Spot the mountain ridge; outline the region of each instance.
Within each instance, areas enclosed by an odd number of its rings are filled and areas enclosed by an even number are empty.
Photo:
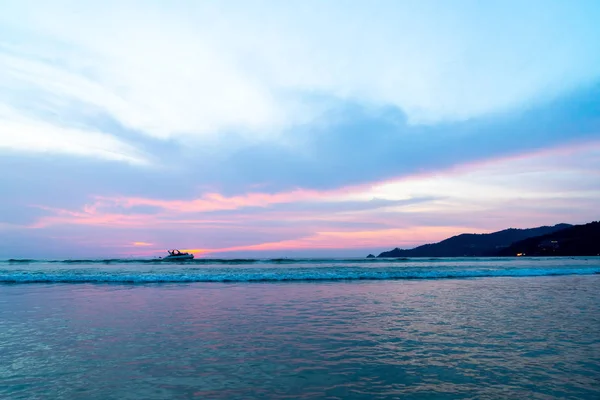
[[[508,247],[500,250],[498,256],[513,256],[517,255],[530,256],[595,256],[600,255],[600,221],[594,221],[590,223],[581,225],[575,225],[568,228],[544,235],[530,238],[513,243]]]
[[[573,225],[564,223],[560,223],[553,226],[543,226],[524,229],[510,228],[495,232],[484,234],[463,233],[446,239],[436,243],[422,245],[412,249],[402,249],[396,248],[392,250],[380,253],[377,257],[382,258],[413,257],[471,257],[494,256],[499,255],[501,250],[509,247],[517,242],[536,237],[552,234],[559,231],[573,227]]]

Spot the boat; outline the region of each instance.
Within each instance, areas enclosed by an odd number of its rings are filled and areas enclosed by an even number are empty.
[[[172,249],[174,250],[168,250],[169,255],[161,259],[164,261],[173,261],[186,260],[190,260],[194,259],[194,255],[190,253],[185,252],[181,252],[176,249]]]

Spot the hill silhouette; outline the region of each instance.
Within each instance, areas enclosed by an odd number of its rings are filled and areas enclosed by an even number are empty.
[[[380,258],[413,257],[456,257],[471,256],[475,257],[499,255],[500,251],[507,248],[516,242],[531,238],[551,234],[572,227],[572,225],[563,223],[552,226],[545,226],[527,229],[518,229],[512,228],[488,234],[471,234],[467,233],[454,236],[437,243],[423,245],[412,249],[401,249],[397,248],[390,251],[383,252],[377,256]]]
[[[578,225],[548,234],[519,241],[499,251],[498,255],[505,256],[514,256],[518,254],[526,256],[593,256],[600,255],[600,220],[583,225]]]

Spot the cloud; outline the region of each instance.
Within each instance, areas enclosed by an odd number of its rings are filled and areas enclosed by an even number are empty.
[[[465,164],[467,169],[480,170],[480,163],[491,158],[525,155],[536,149],[564,147],[597,139],[600,131],[596,111],[598,104],[598,87],[593,88],[545,106],[525,112],[432,127],[408,126],[402,113],[392,109],[371,110],[352,104],[343,104],[334,118],[335,124],[297,131],[296,140],[286,144],[271,142],[260,145],[239,141],[230,149],[225,138],[213,151],[200,148],[197,152],[175,146],[155,147],[157,168],[125,168],[121,165],[81,159],[67,159],[56,156],[19,157],[15,154],[0,156],[0,185],[10,189],[0,199],[1,221],[28,224],[40,214],[28,205],[42,205],[56,209],[77,210],[92,197],[109,199],[117,205],[110,213],[119,224],[132,219],[118,220],[123,212],[155,215],[164,209],[212,212],[267,207],[269,212],[321,212],[328,210],[374,208],[361,198],[360,203],[334,202],[347,193],[365,190],[384,181],[397,181],[409,176],[434,173]],[[556,170],[545,182],[549,192],[554,191],[561,177],[560,184],[573,189],[572,183],[589,184],[593,179],[575,179]],[[446,193],[436,193],[435,184],[427,191],[411,193],[393,200],[445,198]],[[495,191],[502,197],[518,196],[521,189],[512,190],[510,181]],[[587,165],[580,177],[597,171],[597,161],[587,156]],[[554,162],[538,167],[540,171],[570,166]],[[544,176],[531,179],[526,185],[541,185]],[[477,183],[486,187],[489,183],[484,173]],[[445,189],[460,188],[465,184],[459,180]],[[374,193],[368,199],[386,199]],[[194,218],[189,221],[205,221],[206,217]],[[468,190],[481,191],[471,184]],[[493,174],[494,170],[484,169],[486,174]],[[214,219],[222,220],[221,215],[214,215]],[[557,155],[560,160],[573,160]],[[46,195],[58,191],[56,197]],[[145,223],[139,217],[135,223]]]
[[[35,153],[59,153],[117,161],[125,162],[136,165],[149,165],[149,159],[134,147],[122,141],[111,135],[96,131],[62,127],[45,122],[29,118],[7,107],[0,107],[0,150],[6,150]]]
[[[524,111],[483,117],[462,122],[432,126],[417,126],[408,124],[403,113],[393,108],[373,109],[350,103],[342,103],[332,117],[324,117],[335,123],[297,128],[290,144],[272,143],[250,144],[232,153],[213,175],[226,189],[234,191],[249,182],[265,182],[273,191],[295,187],[323,189],[397,178],[417,173],[430,172],[473,161],[525,153],[538,149],[592,140],[600,136],[600,122],[596,116],[599,103],[600,86],[594,84],[591,88],[573,93],[566,97]]]
[[[40,207],[48,213],[21,230],[67,234],[75,236],[72,243],[78,243],[77,233],[81,233],[84,242],[96,240],[108,249],[122,249],[123,243],[142,242],[155,244],[144,248],[142,255],[151,255],[173,246],[197,250],[204,254],[283,254],[287,251],[315,249],[322,251],[350,248],[376,251],[386,247],[409,247],[464,232],[486,232],[512,227],[521,228],[562,222],[583,223],[596,218],[597,199],[600,194],[598,171],[588,167],[597,164],[600,154],[600,142],[590,142],[580,145],[544,150],[528,154],[453,167],[442,171],[415,175],[388,182],[380,182],[328,191],[294,191],[277,193],[257,192],[233,196],[215,194],[188,201],[114,197],[99,197],[74,210]],[[136,209],[140,206],[153,205],[155,212]]]
[[[132,245],[136,247],[143,247],[154,246],[152,245],[154,244],[145,242],[137,241],[135,242],[133,242]]]
[[[32,240],[48,252],[65,237],[89,249],[122,249],[136,242],[216,249],[278,248],[280,242],[319,247],[375,243],[387,236],[400,243],[417,227],[439,227],[444,234],[465,229],[496,229],[507,223],[523,225],[552,222],[583,222],[593,214],[592,202],[597,196],[598,157],[573,145],[595,143],[600,136],[600,55],[598,51],[600,7],[597,2],[532,1],[528,2],[379,2],[376,6],[344,2],[207,2],[179,1],[174,3],[53,1],[44,3],[8,0],[0,16],[0,187],[5,188],[0,199],[0,233],[28,231]],[[152,252],[156,247],[146,246],[136,250]]]
[[[296,239],[262,243],[260,244],[212,249],[186,249],[186,251],[203,254],[209,253],[225,254],[232,252],[280,251],[295,250],[343,249],[350,248],[374,248],[387,247],[399,245],[407,247],[412,247],[426,240],[441,240],[455,233],[459,227],[413,227],[405,229],[384,229],[373,231],[333,232],[318,232],[313,235]],[[487,230],[480,230],[475,233],[483,233]]]
[[[249,193],[243,196],[226,197],[217,193],[206,194],[201,198],[187,201],[181,200],[167,200],[143,198],[107,197],[98,197],[78,210],[69,210],[38,205],[32,206],[52,214],[41,218],[35,223],[28,226],[32,228],[44,228],[55,225],[77,225],[123,227],[165,226],[190,225],[194,226],[212,224],[217,225],[253,222],[262,219],[273,221],[282,218],[288,221],[318,221],[327,212],[343,213],[365,211],[388,207],[398,207],[423,202],[432,201],[432,197],[385,200],[375,198],[357,201],[347,199],[347,195],[362,188],[356,187],[338,191],[324,192],[298,190],[273,194],[265,193]],[[154,207],[154,213],[146,209],[140,211],[139,207]]]
[[[600,56],[594,46],[600,39],[596,23],[600,8],[595,2],[569,4],[562,2],[464,3],[460,6],[427,2],[381,2],[375,7],[334,2],[238,3],[179,2],[171,4],[111,1],[102,3],[56,2],[41,3],[7,2],[4,13],[3,68],[5,90],[16,91],[20,87],[31,94],[20,102],[25,107],[38,106],[38,98],[51,94],[58,100],[49,107],[69,120],[73,117],[66,103],[86,104],[91,113],[107,114],[124,127],[159,139],[208,140],[216,135],[241,135],[258,141],[287,134],[291,128],[312,123],[330,109],[327,97],[379,107],[389,106],[402,110],[410,124],[458,121],[516,109],[553,98],[600,78]]]
[[[180,22],[186,17],[179,14],[179,20],[174,20],[156,10],[139,15],[138,10],[113,4],[109,11],[83,8],[80,16],[73,20],[71,15],[60,7],[23,13],[34,22],[33,35],[54,38],[48,47],[27,43],[9,47],[10,54],[3,54],[3,63],[8,89],[16,90],[20,88],[30,91],[35,97],[26,100],[24,105],[39,108],[39,97],[51,97],[56,100],[46,106],[68,119],[73,117],[69,104],[85,105],[91,114],[106,114],[127,128],[159,139],[201,137],[218,132],[236,129],[256,134],[265,129],[275,129],[288,124],[294,117],[284,113],[282,99],[276,99],[267,87],[246,74],[214,41],[207,41],[205,36]],[[111,20],[112,28],[107,30],[102,21]],[[115,15],[131,15],[130,19],[119,18]]]

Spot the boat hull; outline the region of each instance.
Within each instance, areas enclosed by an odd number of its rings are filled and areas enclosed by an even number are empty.
[[[193,254],[187,254],[185,255],[168,256],[161,259],[164,261],[182,261],[195,259]]]

